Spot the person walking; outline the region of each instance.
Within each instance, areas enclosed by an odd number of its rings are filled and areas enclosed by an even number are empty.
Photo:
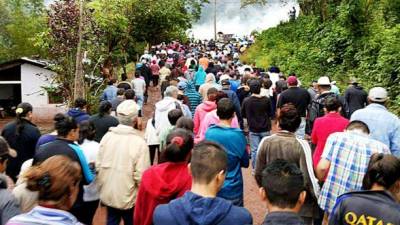
[[[388,94],[385,88],[379,87],[375,87],[370,90],[368,97],[369,104],[366,108],[355,111],[351,117],[351,122],[356,120],[361,121],[367,124],[370,131],[370,137],[387,145],[390,149],[393,155],[400,157],[400,120],[397,116],[392,113],[388,111],[385,105],[388,99]]]
[[[160,225],[164,224],[175,225],[188,225],[195,224],[210,225],[214,224],[225,225],[234,225],[253,224],[252,216],[247,209],[233,205],[232,203],[222,198],[218,197],[218,193],[223,186],[227,176],[228,160],[228,156],[223,147],[213,142],[207,142],[205,141],[195,146],[192,152],[191,161],[189,165],[189,171],[192,177],[192,188],[181,197],[172,201],[168,204],[159,205],[155,210],[153,217],[154,225]]]
[[[368,137],[370,131],[367,125],[360,121],[352,121],[346,128],[345,132],[338,132],[330,135],[327,141],[320,161],[318,164],[316,171],[317,176],[320,181],[324,181],[318,201],[320,206],[326,212],[325,221],[332,212],[338,196],[352,190],[361,190],[363,178],[367,169],[370,158],[374,153],[380,153],[389,154],[390,152],[387,146],[380,142],[372,139]]]
[[[22,165],[26,160],[33,158],[35,151],[37,142],[41,135],[39,130],[36,125],[32,122],[33,116],[33,108],[31,104],[25,102],[18,105],[16,111],[16,119],[10,123],[6,124],[2,130],[1,134],[6,140],[12,149],[13,149],[17,152],[17,156],[9,160],[6,172],[14,181],[16,181]]]
[[[251,96],[246,98],[243,102],[241,110],[243,118],[247,118],[247,122],[249,127],[249,138],[251,150],[251,154],[253,173],[255,168],[258,146],[261,140],[266,136],[270,135],[271,127],[272,108],[271,103],[268,97],[264,97],[260,95],[261,88],[261,84],[259,80],[253,80],[249,82],[250,90],[252,94]]]
[[[299,128],[296,132],[296,134],[299,138],[304,139],[305,135],[306,121],[307,108],[311,102],[311,97],[309,93],[305,89],[298,87],[298,81],[296,77],[294,76],[289,76],[287,80],[288,88],[287,90],[283,91],[280,95],[278,99],[277,108],[278,106],[278,112],[281,107],[286,104],[290,103],[294,105],[298,111],[298,112],[301,117],[301,123]]]
[[[230,126],[235,113],[235,108],[232,102],[228,98],[224,98],[219,100],[217,106],[217,114],[220,120],[220,123],[212,126],[208,129],[205,135],[205,140],[209,141],[213,141],[223,146],[226,150],[229,157],[228,160],[228,165],[227,176],[224,185],[217,195],[221,197],[230,201],[237,206],[243,206],[243,180],[241,168],[247,168],[249,165],[249,156],[246,150],[247,142],[242,130]]]
[[[104,101],[100,103],[99,109],[99,113],[92,116],[89,120],[94,126],[96,130],[94,139],[96,142],[100,142],[103,137],[108,131],[111,127],[116,127],[119,123],[117,119],[115,117],[111,116],[112,105],[109,101]]]
[[[70,116],[73,117],[78,124],[82,123],[81,122],[89,120],[90,116],[86,111],[87,103],[87,102],[85,99],[81,98],[77,98],[74,102],[74,108],[72,108],[66,113]]]
[[[116,79],[112,79],[108,80],[106,89],[104,90],[102,95],[100,99],[100,101],[110,101],[110,102],[117,97],[117,93],[118,89],[116,86]]]
[[[119,121],[119,125],[111,129],[103,138],[100,143],[100,147],[96,163],[97,177],[97,182],[100,196],[100,200],[107,209],[107,225],[119,225],[122,218],[125,225],[133,225],[133,215],[137,192],[143,173],[150,165],[149,151],[146,143],[137,130],[138,116],[138,106],[127,101],[125,101],[117,107],[117,117]]]
[[[349,112],[348,113],[348,118],[350,118],[352,114],[356,111],[360,109],[363,109],[368,103],[368,95],[366,91],[361,87],[356,79],[352,79],[349,83],[350,85],[346,90],[344,94],[344,97],[348,107]]]

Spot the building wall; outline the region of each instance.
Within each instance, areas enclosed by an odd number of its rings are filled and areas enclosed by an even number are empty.
[[[49,70],[26,63],[21,65],[21,82],[22,102],[28,102],[32,105],[34,109],[33,113],[36,121],[48,121],[52,120],[54,115],[59,112],[65,112],[65,107],[55,104],[48,104],[48,93],[41,87],[49,86],[53,77],[55,73]]]

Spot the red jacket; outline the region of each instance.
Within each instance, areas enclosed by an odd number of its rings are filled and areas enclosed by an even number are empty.
[[[153,224],[152,217],[153,219],[153,213],[156,207],[160,204],[165,204],[183,195],[187,191],[191,189],[192,178],[188,171],[188,163],[177,163],[167,162],[153,166],[144,172],[137,196],[134,215],[134,221],[135,225],[149,225]]]
[[[324,150],[325,144],[330,134],[337,132],[343,132],[349,123],[349,120],[343,117],[338,113],[329,113],[324,116],[316,119],[314,123],[311,138],[312,136],[312,143],[316,145],[316,148],[313,155],[313,162],[314,168],[316,168]]]

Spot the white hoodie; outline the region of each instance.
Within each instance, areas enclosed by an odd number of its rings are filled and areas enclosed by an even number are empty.
[[[157,134],[159,135],[162,133],[171,126],[171,125],[168,119],[168,114],[171,110],[176,109],[178,105],[182,111],[182,109],[183,109],[180,102],[176,99],[171,97],[164,97],[164,99],[160,101],[155,104],[155,126]]]

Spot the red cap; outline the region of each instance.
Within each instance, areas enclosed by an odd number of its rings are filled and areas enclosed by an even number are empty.
[[[287,84],[290,86],[296,86],[298,85],[298,81],[296,77],[294,76],[289,76],[287,80]]]

